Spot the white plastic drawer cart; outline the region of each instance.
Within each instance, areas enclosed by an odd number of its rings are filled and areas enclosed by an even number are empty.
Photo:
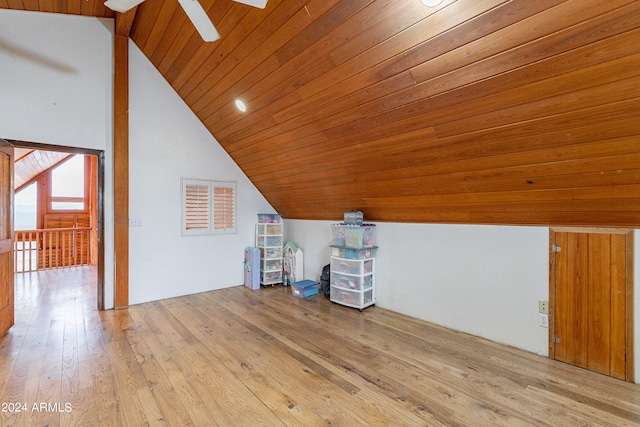
[[[362,310],[367,307],[375,304],[375,256],[378,248],[375,244],[375,224],[331,224],[333,237],[331,248],[330,271],[330,301]]]
[[[260,252],[260,285],[267,286],[283,283],[283,222],[277,223],[258,223],[256,226],[256,246]]]
[[[330,301],[362,310],[367,307],[375,304],[375,258],[350,259],[337,256],[331,256],[330,265]]]

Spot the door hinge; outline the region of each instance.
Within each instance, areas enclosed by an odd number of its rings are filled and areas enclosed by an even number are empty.
[[[552,245],[552,251],[553,253],[557,253],[561,252],[562,248],[558,246],[554,245]]]
[[[553,343],[560,343],[560,339],[556,337],[553,337],[552,340]]]

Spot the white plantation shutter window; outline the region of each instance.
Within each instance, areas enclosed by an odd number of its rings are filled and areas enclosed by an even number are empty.
[[[236,195],[236,182],[213,182],[213,233],[236,233]]]
[[[183,207],[183,218],[182,235],[220,234],[231,233],[236,233],[236,192],[237,184],[233,182],[224,182],[204,180],[182,179]]]

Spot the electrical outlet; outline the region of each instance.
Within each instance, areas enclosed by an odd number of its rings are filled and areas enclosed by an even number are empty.
[[[129,221],[129,227],[142,227],[142,219],[140,218],[130,218]]]
[[[539,313],[544,314],[548,314],[548,301],[538,300]]]
[[[538,325],[541,327],[547,328],[549,327],[548,318],[548,314],[544,314],[540,313],[538,315]]]

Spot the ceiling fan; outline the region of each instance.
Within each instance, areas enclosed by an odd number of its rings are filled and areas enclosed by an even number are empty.
[[[220,38],[220,35],[216,29],[205,11],[197,0],[177,0],[205,42],[211,42]],[[145,0],[107,0],[104,4],[111,10],[122,13],[126,12],[144,1]],[[268,0],[234,0],[232,1],[263,9],[266,5]]]

